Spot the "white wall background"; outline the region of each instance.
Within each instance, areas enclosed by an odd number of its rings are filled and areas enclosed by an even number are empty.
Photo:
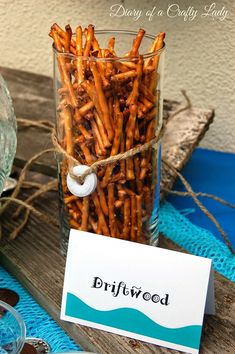
[[[63,26],[69,22],[74,29],[78,23],[86,27],[90,22],[100,29],[110,28],[137,29],[142,26],[149,32],[155,34],[161,30],[167,33],[166,43],[168,48],[166,53],[165,72],[164,97],[173,99],[181,100],[180,89],[185,88],[194,105],[202,107],[215,109],[216,117],[214,122],[201,145],[205,147],[235,152],[235,90],[234,86],[235,78],[235,0],[215,0],[216,11],[223,8],[229,11],[228,17],[222,21],[211,17],[201,18],[205,6],[212,4],[214,0],[158,0],[154,1],[148,0],[143,1],[139,0],[47,0],[0,0],[0,65],[52,76],[51,40],[48,36],[50,26],[55,22]],[[178,3],[181,10],[186,10],[191,6],[198,11],[198,16],[192,21],[184,21],[183,17],[169,18],[166,13],[169,4]],[[141,9],[143,14],[138,21],[134,21],[132,17],[110,17],[110,7],[117,3],[123,4],[126,9]],[[155,17],[150,22],[145,15],[146,10],[151,10],[155,5],[157,10],[163,9],[164,13],[163,17]]]

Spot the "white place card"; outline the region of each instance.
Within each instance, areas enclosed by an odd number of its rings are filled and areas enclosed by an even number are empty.
[[[214,292],[211,265],[211,260],[204,258],[159,248],[75,230],[71,230],[66,265],[61,314],[61,319],[96,328],[189,353],[199,353],[200,342],[205,306],[210,314],[214,313]]]

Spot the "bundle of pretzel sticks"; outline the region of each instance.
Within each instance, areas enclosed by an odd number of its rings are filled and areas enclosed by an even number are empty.
[[[69,24],[64,29],[55,23],[51,28],[49,35],[54,41],[53,45],[56,57],[61,86],[57,90],[57,131],[60,143],[69,155],[77,159],[81,164],[90,165],[95,162],[122,153],[147,142],[154,138],[156,129],[158,125],[158,113],[160,92],[157,88],[159,77],[158,69],[160,56],[158,51],[164,46],[165,33],[161,32],[154,39],[149,50],[153,55],[144,56],[140,54],[141,43],[145,34],[143,29],[139,30],[128,52],[123,54],[123,58],[117,57],[115,50],[115,36],[109,39],[106,48],[101,48],[95,33],[94,26],[90,25],[84,29],[78,26],[74,35]],[[97,172],[98,185],[95,191],[89,196],[79,198],[71,194],[67,187],[66,182],[69,166],[69,159],[63,159],[60,169],[63,200],[70,227],[77,229],[129,240],[139,242],[147,242],[148,236],[148,221],[152,211],[156,178],[156,149],[152,148],[124,160],[99,168]]]

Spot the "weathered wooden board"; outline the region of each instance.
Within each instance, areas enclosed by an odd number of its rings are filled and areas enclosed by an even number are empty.
[[[176,111],[180,106],[179,102],[164,100],[164,121],[166,125],[166,129],[165,134],[162,140],[162,157],[168,161],[176,168],[181,169],[186,163],[190,157],[193,150],[198,144],[204,135],[213,119],[214,111],[210,110],[195,108],[183,112],[176,116],[168,122],[168,118],[172,112]],[[22,71],[15,70],[0,67],[0,71],[7,83],[12,96],[15,109],[16,116],[33,120],[47,119],[53,123],[55,119],[53,96],[53,84],[51,78]],[[18,135],[18,144],[15,164],[20,167],[36,153],[51,146],[50,134],[44,131],[33,128],[19,128]],[[36,170],[51,175],[56,175],[56,168],[55,161],[51,156],[47,156],[33,166]],[[163,165],[162,172],[162,186],[169,188],[172,186],[175,176],[166,171]]]

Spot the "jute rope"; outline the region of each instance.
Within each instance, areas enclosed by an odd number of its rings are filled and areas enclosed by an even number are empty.
[[[193,190],[191,186],[181,173],[179,173],[177,169],[168,162],[162,158],[161,162],[167,166],[181,181],[185,187],[189,194],[191,196],[195,203],[201,210],[214,224],[217,228],[221,234],[225,242],[232,254],[234,254],[234,251],[229,239],[227,235],[219,223],[209,210],[207,209],[197,197]]]
[[[158,142],[162,137],[164,132],[164,128],[160,128],[162,129],[156,134],[154,138],[144,144],[138,146],[134,148],[130,149],[123,153],[116,154],[105,159],[99,160],[89,166],[89,167],[82,175],[78,176],[74,175],[71,167],[69,174],[81,184],[82,184],[87,176],[92,173],[95,173],[99,167],[103,167],[108,165],[113,164],[119,161],[125,160],[136,155],[137,154],[145,151]],[[80,165],[80,162],[72,156],[62,147],[58,141],[55,130],[54,128],[52,131],[52,141],[56,151],[64,155],[69,161],[74,163],[74,165]]]
[[[212,199],[222,204],[231,208],[235,209],[235,205],[226,201],[223,199],[214,195],[207,193],[198,192],[194,192],[195,196],[200,197],[204,197]],[[191,196],[190,192],[186,192],[173,190],[166,188],[163,187],[162,190],[167,193],[169,194],[176,195],[184,197]]]
[[[33,156],[25,165],[21,171],[16,187],[13,192],[11,196],[11,197],[8,198],[8,200],[5,199],[6,202],[1,206],[0,211],[0,215],[4,214],[3,213],[7,208],[11,202],[10,198],[14,198],[13,199],[17,197],[20,191],[25,179],[27,171],[29,170],[32,164],[42,156],[49,153],[53,152],[56,150],[54,148],[51,148],[44,150]],[[0,198],[1,202],[2,200],[2,198]]]

